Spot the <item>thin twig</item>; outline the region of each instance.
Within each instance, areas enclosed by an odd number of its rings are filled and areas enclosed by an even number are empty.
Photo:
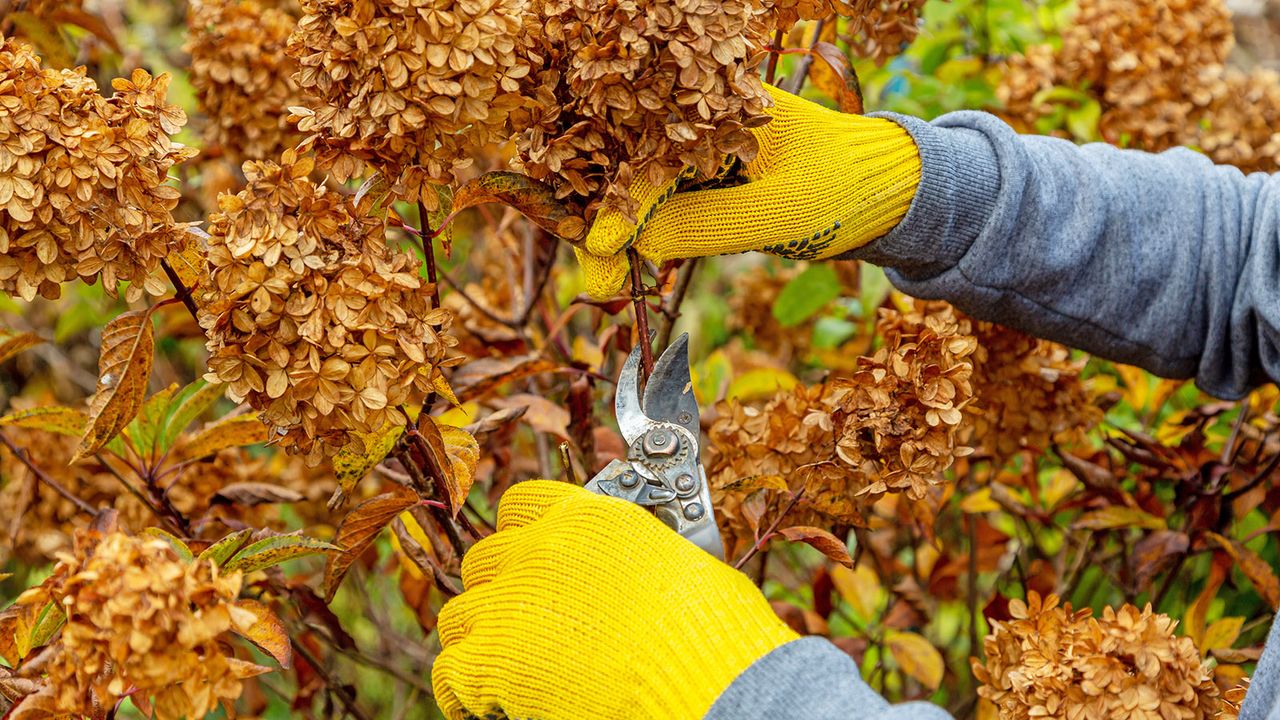
[[[776,31],[773,41],[773,46],[770,50],[770,56],[768,62],[764,81],[769,84],[774,84],[776,77],[776,73],[780,55],[780,51],[785,41],[785,35],[784,30],[780,29]]]
[[[410,451],[406,448],[403,452],[398,453],[397,457],[414,480],[415,487],[420,495],[428,499],[437,499],[446,492],[439,486],[438,479],[432,474],[429,478],[422,467],[415,462]],[[436,522],[442,529],[459,558],[464,557],[469,546],[462,539],[448,512],[432,505],[429,509]],[[414,429],[410,432],[406,432],[424,458],[429,457],[430,451],[421,435]]]
[[[160,263],[162,268],[174,286],[176,291],[177,297],[185,306],[194,320],[199,324],[199,314],[198,307],[194,300],[191,290],[185,285],[178,274],[172,268],[165,259],[161,259]]]
[[[1223,500],[1229,502],[1246,493],[1252,490],[1272,475],[1280,464],[1280,451],[1269,460],[1267,465],[1260,472],[1239,488],[1224,494]]]
[[[766,531],[762,533],[749,550],[734,563],[734,568],[740,570],[769,541],[781,523],[798,502],[805,495],[805,488],[792,495],[789,502]]]
[[[502,317],[490,309],[466,292],[462,286],[449,275],[447,271],[440,270],[439,275],[452,290],[457,293],[469,304],[486,317],[495,322],[514,329],[518,327],[516,320]]]
[[[357,720],[372,720],[372,718],[361,709],[346,686],[339,683],[335,683],[332,677],[316,657],[304,644],[296,640],[290,640],[295,653],[300,656],[311,666],[327,687],[329,692],[337,696],[348,713]]]
[[[813,61],[813,55],[812,48],[816,46],[822,36],[825,20],[818,20],[815,24],[813,37],[810,47],[810,51],[803,56],[798,64],[797,73],[788,91],[792,94],[798,95],[803,87],[806,80]]]
[[[418,205],[420,228],[419,237],[421,241],[429,281],[433,286],[432,295],[434,308],[441,307],[436,262],[434,252],[434,236],[431,231],[428,213],[424,203],[419,201]]]
[[[1220,461],[1221,465],[1229,465],[1235,456],[1234,450],[1242,428],[1246,421],[1250,410],[1250,402],[1247,398],[1237,403],[1239,412],[1230,434],[1222,450]]]
[[[121,473],[108,463],[105,457],[100,453],[95,453],[95,459],[124,486],[126,490],[141,502],[162,522],[171,521],[147,495],[137,488]],[[180,529],[175,524],[174,529]]]
[[[548,257],[540,265],[539,272],[534,275],[532,284],[527,284],[523,308],[517,320],[517,324],[522,328],[527,325],[537,303],[542,294],[551,275],[551,271],[554,266],[555,249],[548,250]],[[534,243],[532,239],[528,239],[526,243],[526,255],[534,257]],[[551,235],[551,243],[558,243],[558,239]],[[536,234],[543,235],[539,230]]]
[[[643,374],[643,380],[647,381],[653,370],[654,362],[649,328],[647,304],[644,298],[644,289],[641,271],[641,260],[638,253],[635,249],[628,249],[627,254],[630,266],[630,272],[632,288],[632,299],[637,331],[637,340],[641,345],[641,355]]]
[[[969,617],[969,630],[968,634],[970,645],[969,653],[972,657],[981,658],[981,648],[978,637],[977,578],[978,574],[977,561],[977,542],[976,523],[971,513],[964,514],[969,546],[967,562],[967,577],[966,600]],[[972,671],[970,673],[972,681]]]
[[[663,348],[669,345],[674,326],[680,315],[680,310],[699,262],[699,258],[693,258],[686,261],[678,271],[675,285],[671,294],[664,302],[661,309],[662,318],[657,337],[657,346]]]
[[[50,476],[32,461],[26,451],[13,443],[7,435],[0,433],[0,440],[12,453],[23,464],[43,483],[72,503],[81,511],[91,516],[96,515],[97,511],[87,502],[73,494]]]

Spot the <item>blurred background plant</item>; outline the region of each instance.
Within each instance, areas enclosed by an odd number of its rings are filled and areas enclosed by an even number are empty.
[[[714,172],[724,152],[749,158],[765,80],[842,110],[857,108],[856,75],[865,107],[933,117],[959,108],[995,111],[1023,131],[1153,150],[1185,145],[1248,171],[1278,168],[1280,9],[1264,4],[1151,0],[880,0],[646,4],[663,22],[641,27],[593,13],[593,3],[241,0],[0,2],[0,283],[0,601],[0,709],[28,719],[64,713],[181,716],[210,711],[253,717],[436,718],[428,680],[437,611],[457,591],[460,556],[491,528],[502,491],[530,476],[582,481],[625,450],[610,422],[612,379],[635,341],[638,309],[665,340],[692,329],[695,384],[710,449],[705,459],[731,559],[759,582],[781,616],[802,633],[826,636],[852,656],[871,685],[893,700],[932,699],[962,718],[1026,717],[1054,702],[1084,717],[1112,717],[1111,697],[1187,718],[1232,716],[1280,598],[1279,392],[1269,386],[1238,402],[1215,402],[1191,386],[1092,358],[896,293],[877,267],[747,256],[639,267],[642,287],[607,301],[589,300],[569,247],[601,205],[629,208],[626,181],[638,172],[665,179],[689,163]],[[572,48],[586,27],[632,50],[625,61]],[[1050,627],[1061,642],[1035,645],[1052,677],[1026,681],[1024,644]],[[1072,690],[1084,678],[1114,682],[1105,697]]]

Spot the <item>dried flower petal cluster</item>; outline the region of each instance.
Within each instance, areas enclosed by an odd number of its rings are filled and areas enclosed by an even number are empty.
[[[639,173],[655,184],[663,184],[689,165],[708,177],[715,174],[727,154],[750,160],[758,148],[747,128],[764,122],[768,97],[756,72],[768,39],[767,6],[760,0],[629,0],[615,5],[595,0],[529,0],[519,51],[532,69],[524,90],[528,104],[511,115],[520,164],[527,174],[553,184],[560,196],[588,205],[600,202],[631,215],[634,209],[626,188]]]
[[[1055,107],[1043,100],[1043,94],[1058,86],[1083,91],[1101,104],[1100,131],[1106,141],[1154,151],[1185,145],[1200,148],[1217,162],[1234,164],[1245,170],[1274,170],[1280,166],[1280,76],[1266,68],[1247,72],[1223,65],[1235,42],[1228,8],[1222,0],[1140,0],[1080,0],[1073,24],[1062,31],[1061,48],[1040,44],[1008,60],[998,93],[1009,119],[1030,129]]]
[[[826,19],[837,16],[856,18],[875,10],[877,0],[772,0],[769,16],[772,23],[780,30],[785,31],[800,20],[815,20]]]
[[[310,98],[296,110],[299,131],[317,134],[318,158],[342,180],[359,174],[361,161],[370,163],[395,185],[401,197],[423,200],[433,210],[438,200],[430,183],[451,181],[452,171],[469,163],[468,153],[487,142],[506,140],[506,113],[519,103],[519,83],[529,72],[529,65],[516,50],[524,0],[302,0],[303,15],[287,49],[301,67],[296,82]]]
[[[262,670],[257,666],[226,655],[218,637],[230,630],[248,631],[257,617],[233,605],[241,586],[241,574],[223,575],[208,561],[184,563],[177,559],[166,542],[155,538],[85,532],[78,535],[73,552],[61,555],[52,581],[27,592],[18,601],[24,604],[53,600],[68,616],[60,636],[60,647],[46,670],[57,708],[67,713],[92,715],[94,707],[110,707],[129,693],[152,701],[156,717],[164,720],[205,716],[222,701],[240,696],[242,679]]]
[[[980,402],[972,410],[972,444],[997,459],[1006,459],[1023,450],[1045,451],[1053,444],[1079,441],[1085,432],[1102,419],[1102,411],[1092,401],[1088,388],[1081,376],[1086,359],[1072,359],[1069,348],[991,323],[974,321],[972,325],[978,346],[972,358],[974,394]]]
[[[946,302],[917,302],[909,312],[882,309],[876,332],[885,342],[871,357],[860,358],[857,371],[849,378],[834,380],[831,385],[842,392],[836,409],[837,455],[847,464],[877,478],[863,492],[874,496],[892,490],[905,491],[911,499],[922,499],[930,485],[941,481],[941,474],[956,458],[972,451],[962,444],[960,434],[967,407],[974,399],[972,358],[978,346],[970,320],[960,317]]]
[[[1010,604],[1011,621],[993,621],[993,631],[984,641],[986,664],[972,660],[979,695],[995,704],[1000,717],[1010,720],[1060,716],[1082,720],[1198,720],[1215,717],[1221,703],[1211,672],[1190,638],[1174,636],[1176,621],[1147,607],[1143,611],[1131,605],[1105,609],[1101,618],[1093,618],[1091,609],[1073,611],[1069,603],[1059,607],[1057,596],[1041,597],[1032,590],[1027,601],[1013,600]]]
[[[848,24],[841,34],[847,43],[853,56],[873,59],[879,64],[901,53],[918,35],[920,28],[920,16],[926,0],[873,0],[869,6],[854,14],[848,14]]]
[[[166,184],[168,169],[196,153],[170,140],[186,122],[183,111],[165,100],[170,77],[135,70],[131,78],[114,80],[114,96],[105,100],[83,70],[44,70],[32,47],[21,41],[9,39],[0,44],[0,292],[30,300],[37,296],[58,298],[61,283],[80,278],[91,284],[100,278],[106,291],[114,296],[119,282],[130,282],[127,297],[137,299],[145,292],[158,296],[167,288],[158,264],[185,230],[174,223],[171,213],[181,195],[177,188]]]
[[[421,400],[437,380],[446,352],[457,340],[446,334],[453,316],[445,309],[431,309],[430,288],[419,279],[419,260],[387,244],[384,219],[355,210],[344,195],[307,179],[313,163],[287,150],[281,163],[248,161],[243,168],[249,183],[238,194],[219,197],[220,211],[210,216],[209,263],[212,278],[203,298],[200,322],[208,337],[209,380],[227,383],[229,396],[255,407],[280,444],[315,461],[355,441],[355,434],[373,432],[388,422],[405,422],[399,406]]]
[[[297,23],[299,11],[293,0],[196,0],[188,10],[186,51],[191,54],[190,79],[206,119],[204,138],[205,145],[217,147],[236,161],[274,158],[301,140],[301,136],[288,121],[289,107],[301,104],[302,96],[293,78],[298,69],[296,61],[285,53],[287,42]]]

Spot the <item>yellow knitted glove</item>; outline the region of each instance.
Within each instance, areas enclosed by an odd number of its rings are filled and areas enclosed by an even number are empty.
[[[462,569],[466,592],[444,605],[438,627],[443,649],[431,672],[436,700],[449,719],[503,717],[536,720],[633,719],[694,720],[703,717],[723,690],[755,660],[798,636],[779,619],[749,578],[711,557],[636,505],[561,482],[529,481],[508,489],[499,506],[498,532],[476,544],[467,554]]]
[[[913,140],[901,126],[891,120],[840,113],[766,85],[774,100],[770,122],[752,131],[759,144],[758,155],[741,169],[748,182],[740,186],[674,193],[675,182],[658,189],[646,183],[641,172],[629,190],[638,203],[637,226],[616,211],[601,211],[577,254],[586,275],[588,293],[604,298],[619,292],[629,270],[622,251],[631,246],[656,263],[671,259],[736,253],[758,250],[796,259],[825,259],[861,246],[893,229],[908,211],[920,179],[920,157]]]

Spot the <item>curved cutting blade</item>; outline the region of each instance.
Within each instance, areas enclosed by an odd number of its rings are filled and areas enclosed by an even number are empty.
[[[663,353],[655,365],[644,392],[643,413],[655,421],[677,424],[690,431],[694,437],[700,437],[700,423],[699,410],[692,386],[688,349],[689,336],[686,332],[676,339]]]
[[[641,349],[638,343],[626,360],[618,379],[615,394],[615,413],[620,432],[628,445],[644,434],[652,423],[642,409],[639,387],[639,377],[641,357]]]

